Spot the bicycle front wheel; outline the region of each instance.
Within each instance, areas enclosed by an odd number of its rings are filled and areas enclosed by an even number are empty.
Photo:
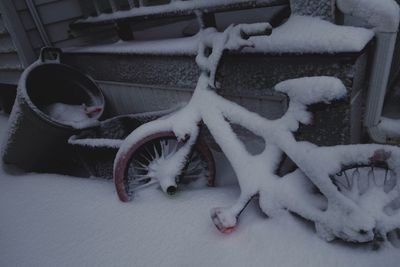
[[[173,132],[158,132],[150,135],[134,144],[115,162],[114,173],[114,180],[119,199],[124,202],[130,201],[138,190],[159,181],[160,177],[154,177],[151,173],[158,173],[157,168],[162,165],[162,161],[170,157],[180,149],[185,143],[178,141]],[[205,186],[203,185],[213,186],[215,178],[215,166],[212,154],[205,142],[200,137],[189,154],[185,166],[177,176],[175,177],[177,184],[188,187]],[[175,188],[167,188],[167,193],[174,194]]]

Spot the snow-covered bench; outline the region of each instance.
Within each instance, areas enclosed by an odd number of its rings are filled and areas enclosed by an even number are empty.
[[[86,12],[86,17],[75,22],[71,26],[74,28],[83,28],[117,23],[118,24],[130,22],[142,22],[145,20],[152,20],[170,18],[176,19],[179,17],[198,17],[204,20],[205,24],[212,22],[212,14],[229,10],[246,9],[252,8],[269,7],[283,5],[287,5],[289,1],[287,0],[196,0],[116,0],[93,0],[94,5],[90,6],[87,2],[83,7]]]

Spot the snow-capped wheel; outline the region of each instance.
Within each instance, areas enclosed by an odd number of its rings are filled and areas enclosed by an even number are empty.
[[[376,219],[377,225],[374,231],[374,239],[372,243],[374,249],[378,249],[383,241],[389,240],[395,247],[400,247],[400,222],[397,222],[397,228],[393,228],[393,219],[400,214],[400,190],[398,186],[397,174],[386,161],[387,158],[382,157],[383,150],[379,151],[375,152],[374,156],[370,158],[370,162],[366,164],[359,163],[343,166],[340,172],[330,176],[333,182],[341,193],[348,198],[353,200],[359,207]]]
[[[160,166],[165,166],[165,161],[184,146],[185,142],[178,141],[173,132],[159,132],[148,136],[134,144],[115,164],[114,171],[114,180],[118,195],[121,201],[126,202],[131,200],[137,190],[155,183],[159,183],[162,178],[163,171],[159,171]],[[204,185],[213,186],[215,177],[215,166],[213,157],[206,143],[199,137],[189,154],[185,166],[175,178],[175,183],[184,186],[202,186]],[[176,190],[176,186],[167,186],[165,190],[167,194],[174,194]]]

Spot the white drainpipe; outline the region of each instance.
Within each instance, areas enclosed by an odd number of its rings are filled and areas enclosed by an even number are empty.
[[[391,71],[392,64],[399,24],[399,17],[400,9],[398,4],[398,0],[378,0],[374,1],[368,0],[330,0],[336,2],[338,9],[344,14],[349,15],[353,18],[359,18],[354,21],[356,26],[363,26],[374,29],[376,38],[376,43],[374,57],[371,72],[370,84],[367,98],[364,125],[369,135],[374,142],[382,143],[386,143],[386,136],[384,132],[378,128],[381,119],[385,97],[387,90],[389,78]]]
[[[398,32],[376,32],[376,46],[371,73],[370,84],[368,92],[364,122],[366,128],[369,135],[374,142],[382,143],[386,143],[386,135],[382,130],[377,127],[380,122],[389,79],[397,36]]]

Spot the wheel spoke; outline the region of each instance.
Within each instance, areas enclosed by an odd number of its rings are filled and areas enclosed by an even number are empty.
[[[155,155],[155,158],[154,159],[156,160],[160,158],[159,151],[158,153],[157,148],[155,144],[153,147]]]
[[[135,179],[133,180],[137,181],[146,180],[144,179],[148,179],[150,178],[151,180],[151,177],[146,174],[144,175],[135,174],[134,178],[135,176]]]
[[[146,166],[147,167],[142,167],[134,166],[135,169],[143,171],[148,171],[148,167]]]
[[[394,189],[396,187],[397,183],[397,178],[394,172],[393,171],[389,171],[388,176],[384,185],[384,190],[387,194],[388,193]]]
[[[187,172],[190,172],[196,169],[200,166],[202,162],[199,160],[195,163],[191,162],[191,164],[189,164],[189,169],[188,167]]]
[[[151,163],[153,160],[152,156],[151,158],[148,158],[144,153],[140,155],[143,159],[147,161],[147,163]]]
[[[362,195],[366,193],[369,187],[369,175],[361,177],[360,173],[358,169],[358,167],[355,172],[356,172],[359,174],[357,175],[358,179],[358,186],[359,194]]]
[[[148,147],[145,147],[145,152],[147,152],[147,153],[150,158],[151,159],[148,159],[145,157],[146,160],[148,160],[148,163],[152,162],[154,159],[154,155],[149,151]]]
[[[144,168],[148,168],[148,166],[142,163],[137,160],[135,160],[133,161],[139,165]]]
[[[353,181],[352,178],[351,178],[348,176],[346,171],[344,171],[345,178],[347,183],[347,186],[348,190],[352,190],[351,189],[353,185]]]

